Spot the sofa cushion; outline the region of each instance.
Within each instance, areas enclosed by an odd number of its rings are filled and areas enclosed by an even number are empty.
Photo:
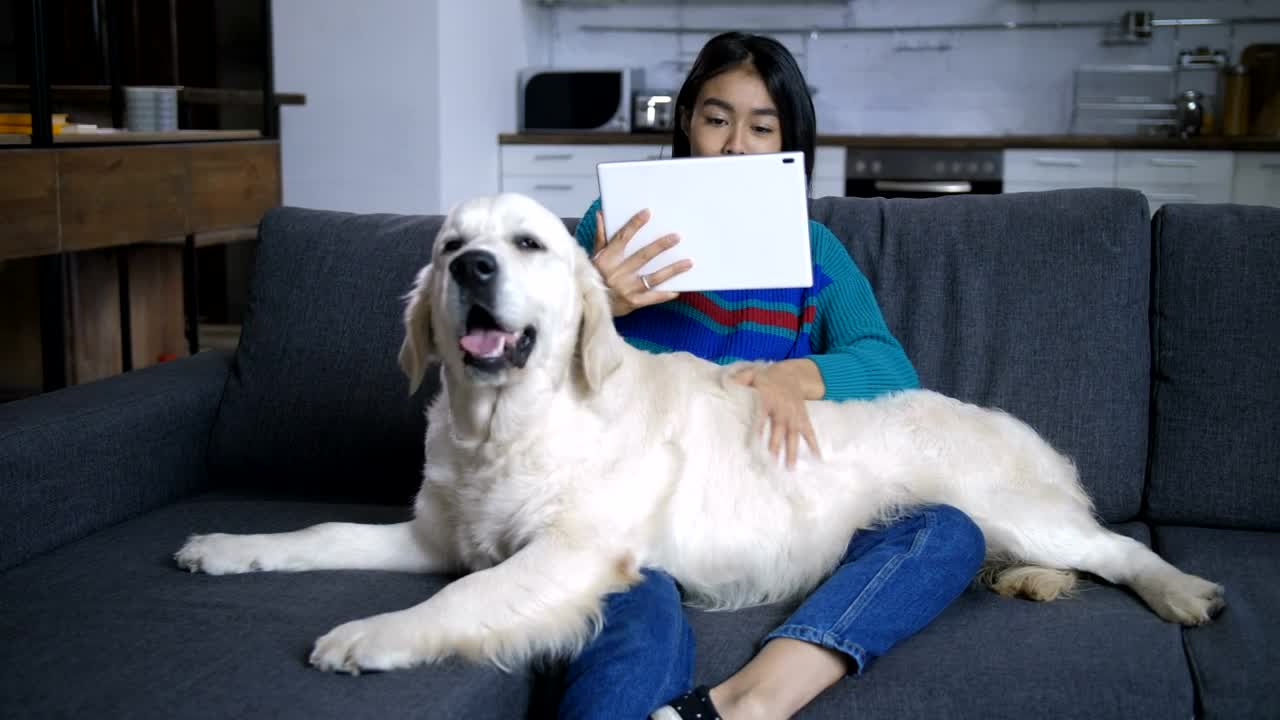
[[[435,372],[413,398],[396,359],[402,339],[403,300],[417,271],[427,263],[441,218],[352,214],[286,208],[270,211],[263,220],[249,306],[232,371],[210,441],[209,462],[219,482],[238,483],[249,477],[272,488],[349,495],[394,503],[409,503],[420,482],[425,424],[423,401],[437,389]]]
[[[999,407],[1025,420],[1075,460],[1104,520],[1125,521],[1139,513],[1146,460],[1149,402],[1149,217],[1144,196],[1133,190],[1072,190],[1055,192],[913,200],[826,198],[812,203],[811,216],[827,225],[844,243],[874,288],[889,328],[902,343],[924,386],[970,402]]]
[[[871,663],[861,675],[846,678],[820,696],[797,717],[812,718],[1026,718],[1072,716],[1095,718],[1184,718],[1192,715],[1193,693],[1182,650],[1179,628],[1156,617],[1136,596],[1125,590],[1086,581],[1077,596],[1048,603],[1003,598],[984,588],[969,588],[929,626]],[[734,672],[753,656],[760,638],[784,621],[792,607],[773,605],[731,613],[688,611],[696,640],[696,682],[713,685]],[[1145,525],[1134,523],[1112,528],[1146,542],[1149,536]]]
[[[1153,305],[1155,358],[1154,419],[1148,515],[1157,523],[1280,529],[1280,359],[1280,209],[1236,206],[1165,205],[1155,217]]]
[[[0,666],[0,717],[83,718],[90,717],[221,718],[272,717],[276,718],[451,717],[510,719],[524,716],[532,681],[522,671],[512,675],[455,661],[432,667],[355,677],[319,672],[306,664],[312,641],[341,622],[411,606],[427,598],[446,583],[446,578],[386,572],[263,573],[217,577],[182,572],[170,557],[191,532],[270,532],[296,529],[324,521],[394,522],[408,519],[409,508],[253,499],[213,495],[176,504],[96,534],[0,574]]]
[[[1158,526],[1154,529],[1155,543],[1161,554],[1185,571],[1198,574],[1225,585],[1227,606],[1213,623],[1186,630],[1184,639],[1198,693],[1198,716],[1207,720],[1221,719],[1275,718],[1280,710],[1280,688],[1276,668],[1280,667],[1280,624],[1274,615],[1280,604],[1280,534],[1270,532]]]

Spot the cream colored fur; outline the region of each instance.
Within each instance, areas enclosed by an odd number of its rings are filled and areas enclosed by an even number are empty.
[[[432,264],[420,271],[407,302],[401,364],[416,389],[434,358],[440,361],[444,389],[429,410],[424,477],[412,522],[387,527],[332,523],[279,535],[196,535],[175,555],[180,566],[211,573],[350,568],[469,573],[415,607],[344,624],[317,640],[310,662],[321,669],[354,672],[406,667],[456,654],[511,667],[542,657],[574,654],[600,623],[601,598],[639,580],[638,567],[659,567],[676,577],[698,606],[735,608],[804,595],[839,562],[853,533],[923,503],[948,503],[968,513],[984,531],[990,557],[1026,567],[992,581],[997,590],[1049,599],[1070,588],[1075,568],[1133,588],[1163,619],[1189,625],[1206,622],[1224,604],[1221,586],[1177,570],[1141,544],[1100,527],[1072,464],[1018,419],[924,390],[904,391],[871,401],[809,403],[822,460],[803,452],[794,472],[783,468],[751,430],[757,410],[754,391],[730,380],[733,371],[685,354],[654,355],[631,348],[614,330],[605,289],[589,260],[555,215],[524,196],[505,195],[466,202],[449,215],[436,241]],[[449,273],[445,242],[458,239],[495,255],[501,271],[496,316],[507,328],[535,326],[539,338],[526,366],[485,374],[463,365],[458,339],[466,309]],[[546,250],[521,249],[512,239],[522,233],[536,238]]]

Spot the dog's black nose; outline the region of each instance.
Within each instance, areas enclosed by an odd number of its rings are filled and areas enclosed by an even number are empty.
[[[498,264],[495,256],[486,251],[474,250],[463,253],[450,262],[449,267],[450,273],[458,284],[465,288],[476,289],[485,287],[492,283],[498,272]]]

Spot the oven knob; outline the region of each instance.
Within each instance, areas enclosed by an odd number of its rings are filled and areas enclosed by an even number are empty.
[[[882,167],[882,163],[877,160],[871,163],[871,168],[872,172],[877,174],[881,172]]]
[[[994,167],[994,163],[990,161],[985,161],[982,165],[982,169],[984,173],[993,173],[995,169]]]
[[[952,172],[958,175],[961,171],[962,165],[959,161],[953,161],[951,168],[952,168]]]
[[[936,161],[934,168],[936,173],[940,175],[944,174],[946,171],[946,163],[943,161]]]
[[[978,166],[976,162],[969,162],[967,168],[969,173],[972,174],[977,172]]]
[[[866,162],[863,160],[857,160],[855,164],[855,172],[862,175],[866,170]]]

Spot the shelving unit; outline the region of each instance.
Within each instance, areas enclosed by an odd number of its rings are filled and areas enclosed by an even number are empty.
[[[198,250],[254,238],[261,213],[281,202],[278,106],[305,103],[303,95],[274,93],[270,0],[241,4],[233,10],[264,27],[258,47],[248,50],[260,68],[261,86],[250,89],[195,87],[180,88],[181,130],[161,132],[124,131],[124,82],[157,84],[123,68],[126,61],[149,72],[172,72],[169,84],[178,85],[177,12],[213,13],[212,5],[149,5],[171,15],[170,61],[148,64],[142,55],[154,48],[122,48],[116,11],[139,12],[117,0],[83,0],[93,12],[93,39],[85,41],[85,24],[79,20],[73,37],[52,38],[62,55],[51,53],[48,21],[64,6],[45,0],[22,0],[20,16],[30,10],[30,39],[20,36],[17,83],[0,84],[0,103],[31,110],[31,135],[0,135],[0,280],[4,324],[0,324],[0,344],[21,348],[16,385],[7,365],[0,380],[0,395],[11,397],[42,389],[46,391],[151,364],[201,349]],[[212,105],[247,107],[229,129],[191,129],[189,109]],[[111,130],[95,133],[52,133],[52,115],[71,106]],[[63,76],[70,61],[105,64],[74,76],[97,84],[52,84],[50,62],[61,62]],[[77,42],[102,50],[66,55],[67,47]],[[211,50],[216,43],[196,37],[197,52]],[[135,25],[127,31],[146,34]]]
[[[59,4],[40,0],[28,0],[30,4],[30,56],[26,61],[29,78],[28,84],[0,84],[0,103],[12,104],[26,102],[30,110],[33,130],[27,145],[36,148],[53,147],[57,142],[51,123],[55,102],[90,106],[110,112],[110,127],[121,128],[125,125],[125,62],[119,37],[117,0],[90,0],[96,22],[93,28],[95,42],[101,51],[100,75],[106,82],[95,84],[55,84],[51,82],[48,28],[49,12]],[[271,31],[271,0],[258,0],[258,8],[261,42],[256,51],[262,72],[262,83],[259,91],[230,88],[184,87],[179,84],[177,54],[177,6],[170,6],[170,41],[173,64],[168,84],[179,87],[179,102],[186,119],[194,105],[247,105],[259,107],[261,114],[257,137],[278,138],[278,109],[281,104],[300,104],[306,100],[298,94],[277,96],[274,89]],[[242,135],[227,136],[205,135],[200,140],[242,139]],[[151,142],[155,140],[139,136],[110,142]]]

